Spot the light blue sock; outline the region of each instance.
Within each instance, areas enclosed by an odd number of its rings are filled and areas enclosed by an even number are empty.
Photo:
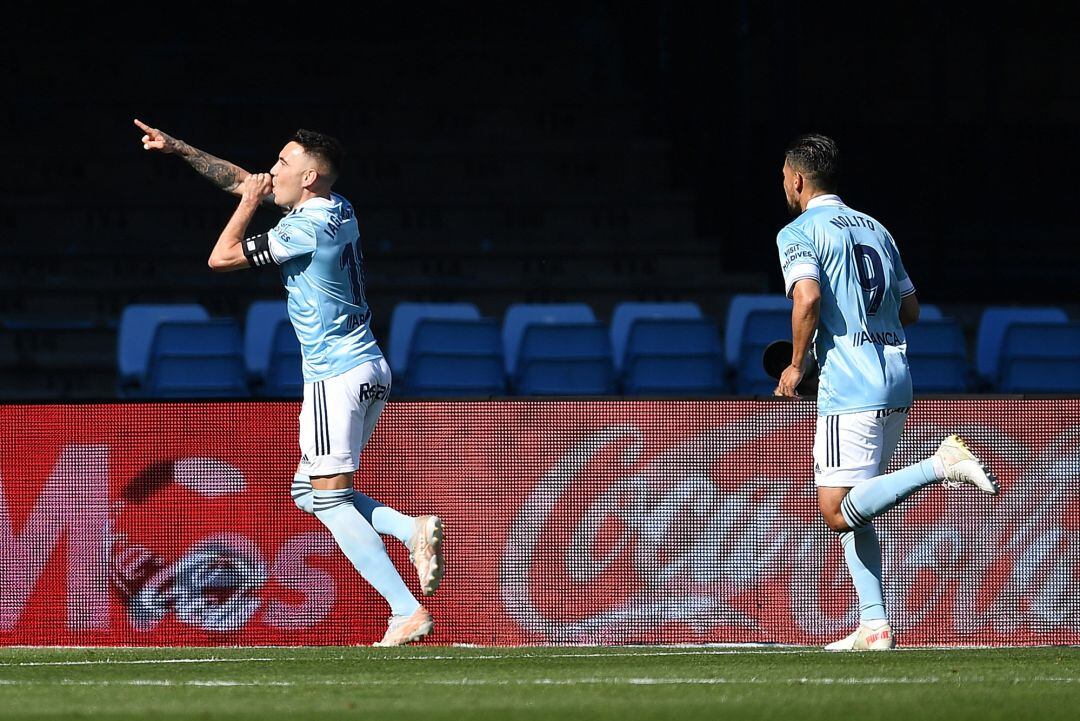
[[[364,517],[370,523],[374,526],[374,511],[385,506],[379,502],[354,489],[354,498],[353,500],[354,506]]]
[[[414,519],[386,506],[358,491],[354,491],[353,504],[356,509],[377,532],[393,536],[408,546],[414,529]],[[313,490],[309,476],[299,473],[295,473],[291,489],[292,498],[298,507],[309,514],[313,513]]]
[[[856,530],[840,533],[840,539],[844,552],[845,559],[859,598],[861,621],[886,620],[883,597],[881,575],[881,554],[879,541],[872,525],[868,524]]]
[[[857,529],[867,525],[872,519],[895,506],[922,487],[941,480],[932,459],[928,459],[890,474],[878,476],[860,483],[847,494],[841,504],[841,511],[850,529]]]
[[[408,547],[415,527],[413,517],[405,515],[358,491],[354,491],[354,506],[380,534],[392,535]]]
[[[411,549],[411,538],[415,529],[415,523],[414,518],[400,513],[389,507],[381,504],[372,511],[372,524],[379,533],[387,534],[396,538]]]
[[[389,604],[393,615],[411,615],[420,605],[404,583],[390,559],[379,535],[353,506],[353,489],[348,488],[336,490],[314,490],[314,514],[330,531],[339,547],[360,574]]]

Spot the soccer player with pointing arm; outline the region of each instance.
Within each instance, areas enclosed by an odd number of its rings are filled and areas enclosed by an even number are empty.
[[[396,646],[416,641],[431,633],[433,617],[409,591],[386,552],[380,534],[392,535],[408,547],[425,596],[435,592],[443,575],[442,522],[436,515],[406,516],[353,489],[360,453],[369,439],[390,392],[391,373],[370,329],[371,314],[364,293],[363,259],[355,213],[349,201],[331,190],[340,173],[344,151],[335,138],[301,129],[285,144],[269,173],[252,174],[137,120],[144,149],[175,154],[220,188],[241,198],[210,254],[209,265],[215,271],[234,271],[256,266],[278,265],[288,298],[288,312],[302,349],[304,396],[299,420],[301,459],[290,490],[297,506],[321,520],[355,568],[389,604],[392,613],[385,636],[375,645]],[[287,213],[270,231],[248,235],[248,227],[259,204],[271,202]]]

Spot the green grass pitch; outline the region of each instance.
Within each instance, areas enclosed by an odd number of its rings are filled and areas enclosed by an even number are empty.
[[[1080,719],[1080,648],[902,650],[889,653],[832,653],[800,648],[657,647],[471,648],[427,646],[398,649],[339,647],[305,648],[37,649],[0,647],[0,719],[30,718],[291,720],[363,718],[402,721],[440,719],[744,719],[903,719]]]

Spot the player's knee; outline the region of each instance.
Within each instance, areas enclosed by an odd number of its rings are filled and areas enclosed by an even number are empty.
[[[829,529],[835,532],[840,533],[845,532],[850,530],[846,520],[838,508],[836,511],[828,511],[822,510],[822,515],[825,522]]]
[[[297,473],[293,481],[290,491],[293,501],[300,510],[310,514],[314,514],[314,495],[310,480],[307,476]]]
[[[296,506],[302,511],[309,514],[314,514],[313,504],[314,502],[312,491],[309,491],[300,495],[293,495],[292,499]]]

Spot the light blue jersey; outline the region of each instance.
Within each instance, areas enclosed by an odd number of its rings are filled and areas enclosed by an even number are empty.
[[[912,388],[906,353],[906,338],[899,317],[900,299],[915,292],[890,233],[877,221],[848,207],[834,194],[812,199],[803,213],[778,233],[777,241],[788,297],[798,281],[809,277],[818,281],[821,291],[820,319],[813,347],[819,366],[818,415],[829,415],[911,406]]]
[[[288,294],[287,309],[302,349],[304,382],[311,383],[339,375],[365,362],[380,358],[382,354],[370,329],[370,312],[365,298],[362,254],[358,228],[353,208],[345,198],[333,193],[330,199],[312,198],[292,209],[268,234],[270,255],[280,267],[281,276]]]

